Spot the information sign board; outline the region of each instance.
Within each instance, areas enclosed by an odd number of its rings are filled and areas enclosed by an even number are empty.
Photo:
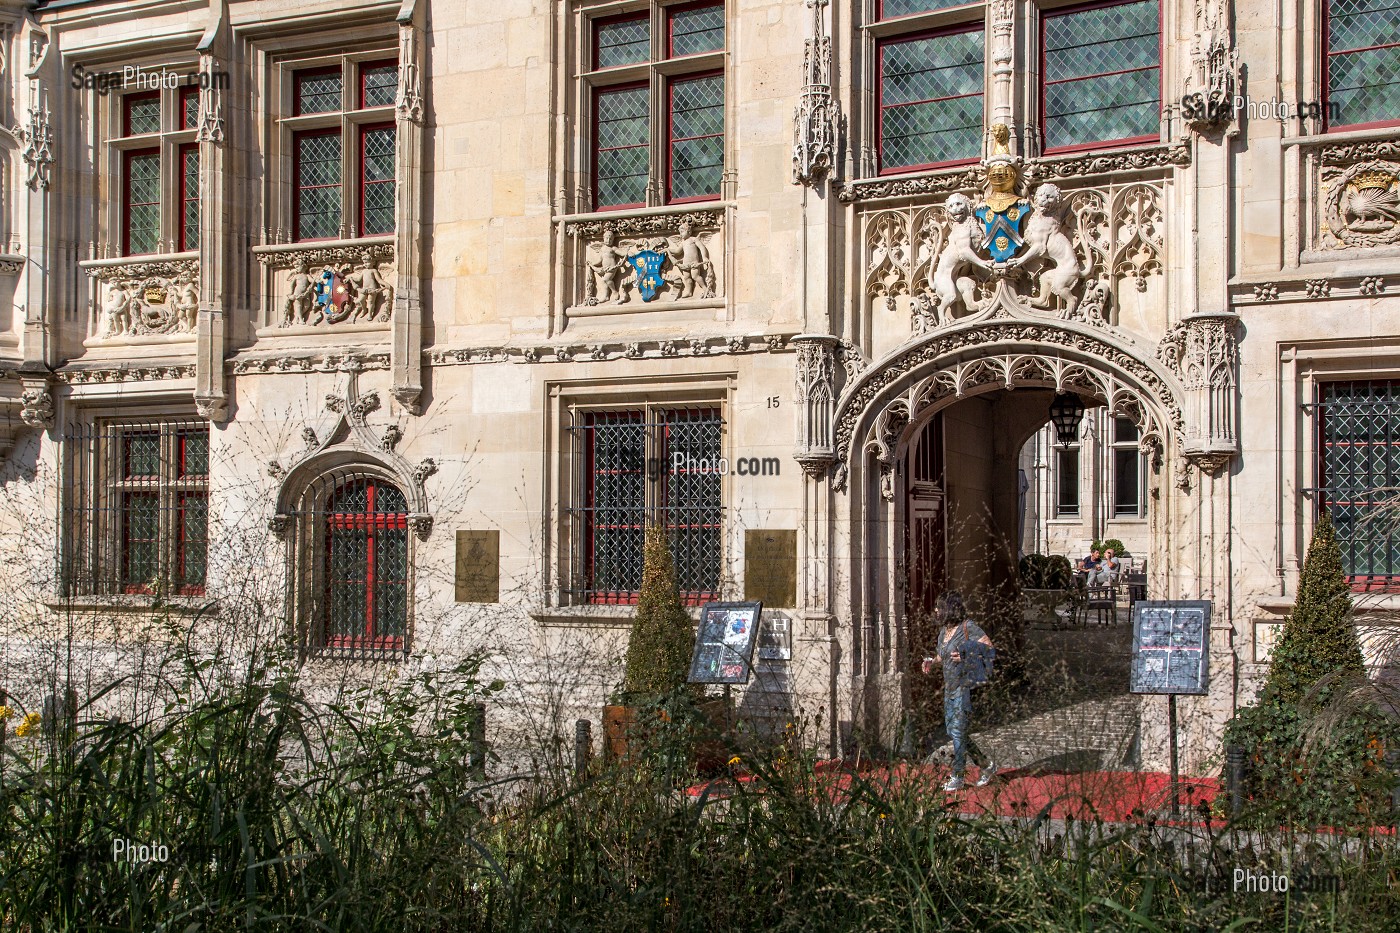
[[[1134,636],[1130,691],[1141,694],[1207,694],[1208,652],[1211,601],[1144,601],[1133,603]]]
[[[760,601],[712,603],[703,605],[688,682],[706,684],[724,684],[747,683],[752,672],[752,662],[763,605]]]

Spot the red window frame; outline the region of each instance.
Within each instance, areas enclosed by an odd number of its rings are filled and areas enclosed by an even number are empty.
[[[367,99],[366,71],[374,69],[391,68],[397,73],[399,65],[398,59],[384,59],[384,60],[360,62],[356,66],[357,88],[357,103],[358,109],[370,109]],[[375,108],[389,105],[374,105]]]
[[[591,169],[592,181],[593,208],[597,211],[632,209],[645,206],[645,198],[639,202],[604,206],[598,203],[598,181],[599,152],[605,151],[598,144],[599,140],[598,99],[606,93],[645,88],[649,88],[649,81],[639,81],[610,85],[594,88],[591,121],[592,163]],[[641,146],[617,147],[613,148],[642,148],[651,149],[649,141]],[[648,117],[648,131],[650,136],[651,128],[649,112]]]
[[[673,37],[673,25],[675,14],[708,7],[717,7],[723,10],[724,4],[723,0],[716,2],[712,0],[697,0],[697,2],[669,6],[665,8],[665,33],[666,55],[667,60],[682,59],[698,55],[715,54],[725,51],[723,47],[719,49],[700,52],[689,53],[685,55],[677,56],[674,50]]]
[[[320,621],[322,632],[321,646],[328,648],[368,648],[402,650],[405,636],[377,634],[375,606],[378,540],[378,533],[388,530],[407,531],[407,512],[376,512],[376,498],[382,481],[372,480],[367,483],[366,508],[364,512],[331,512],[326,514],[324,546],[325,591],[323,600],[324,612],[329,613],[332,603],[330,593],[336,579],[333,575],[334,552],[332,531],[339,529],[363,530],[366,534],[366,567],[363,581],[344,578],[343,583],[363,583],[365,595],[365,632],[361,635],[333,635],[328,631],[330,618],[324,616]]]
[[[985,27],[981,22],[977,22],[889,37],[877,41],[875,61],[876,82],[875,95],[878,175],[902,174],[976,163],[980,160],[980,153],[967,158],[886,168],[884,155],[883,115],[886,108],[883,102],[883,54],[886,47],[899,43],[924,40],[966,33],[984,32]],[[975,95],[968,94],[934,99],[926,102],[934,102],[976,96],[982,98],[984,115],[986,111],[985,75],[986,65],[986,50],[984,37],[983,58],[984,89]],[[905,103],[891,106],[909,106]]]
[[[198,129],[198,107],[199,87],[187,86],[181,88],[178,95],[178,117],[179,125],[182,130]],[[190,101],[194,102],[194,114],[191,120],[188,105]]]
[[[675,83],[719,76],[723,79],[724,69],[720,68],[668,76],[666,80],[666,117],[664,145],[665,149],[665,192],[667,204],[680,204],[714,200],[720,197],[720,191],[681,198],[672,198],[672,163],[673,143],[677,138],[673,133],[674,110],[673,101],[673,92]],[[683,140],[717,138],[724,139],[726,133],[722,132],[718,134],[679,138]],[[721,187],[723,183],[723,148],[722,146],[721,179]],[[724,104],[722,100],[721,107],[723,111]]]
[[[387,185],[392,189],[396,185],[397,177],[392,175],[389,179],[372,182],[366,181],[367,165],[365,148],[369,132],[387,129],[394,130],[397,124],[392,121],[359,126],[358,137],[359,168],[357,180],[357,216],[359,233],[364,236],[393,234],[395,226],[392,222],[389,230],[372,234],[367,231],[365,225],[365,214],[366,208],[365,196],[368,185]],[[397,135],[394,140],[397,144]]]
[[[344,107],[344,93],[343,70],[341,65],[337,64],[329,66],[299,70],[293,73],[293,86],[292,103],[294,116],[331,114],[343,111]],[[304,81],[311,78],[324,77],[329,75],[340,75],[342,79],[342,91],[340,103],[332,110],[320,111],[310,114],[303,113],[301,106],[301,88]]]
[[[1324,132],[1351,131],[1400,125],[1400,114],[1393,120],[1372,121],[1360,124],[1340,124],[1332,125],[1328,119],[1331,99],[1330,82],[1330,63],[1333,56],[1349,54],[1376,49],[1400,46],[1400,42],[1334,52],[1331,48],[1331,0],[1321,0],[1322,12],[1322,40],[1323,58],[1321,72],[1322,124]]]
[[[950,6],[943,6],[901,14],[897,16],[887,17],[885,10],[885,0],[876,0],[877,21],[896,21],[915,16],[921,16],[935,12],[941,13],[946,11],[958,9],[976,4],[978,0],[969,0]]]
[[[1042,153],[1046,155],[1101,149],[1118,148],[1158,141],[1161,133],[1053,147],[1046,145],[1047,136],[1046,85],[1063,82],[1046,82],[1046,25],[1048,20],[1059,16],[1070,15],[1095,9],[1128,5],[1141,0],[1098,0],[1093,2],[1041,12],[1039,27],[1039,105]],[[1157,0],[1158,10],[1158,55],[1156,67],[1159,76],[1158,87],[1159,110],[1164,96],[1163,86],[1164,76],[1164,43],[1161,7],[1161,0]],[[1102,77],[1148,70],[1143,68],[1081,76],[1072,80],[1082,80],[1093,77]]]
[[[150,255],[150,253],[133,254],[130,245],[130,232],[131,208],[138,203],[132,201],[131,184],[131,163],[137,158],[155,156],[159,162],[160,151],[157,147],[123,151],[122,180],[122,252],[124,256],[137,255]],[[140,206],[154,204],[159,205],[160,200],[150,202],[139,202]],[[156,243],[159,244],[159,230]]]
[[[599,423],[594,420],[599,414],[607,417],[606,425],[638,424],[647,425],[644,411],[628,410],[588,413],[586,423],[585,466],[584,513],[587,518],[583,524],[584,572],[590,594],[587,603],[597,605],[634,605],[639,601],[640,591],[625,592],[613,590],[601,592],[594,591],[595,572],[595,531],[597,527],[596,478],[598,474],[595,453],[596,433]],[[607,525],[606,530],[643,530],[643,524]],[[645,490],[642,513],[645,517]],[[641,473],[645,479],[645,460]]]
[[[650,50],[646,61],[623,65],[602,66],[600,62],[600,28],[606,26],[629,21],[642,21],[648,23],[648,29],[650,33],[650,11],[643,11],[639,13],[628,13],[617,15],[597,18],[592,21],[591,28],[591,60],[592,70],[596,71],[617,68],[636,67],[648,64],[654,59],[654,50]]]
[[[293,177],[293,240],[297,242],[312,242],[336,239],[337,235],[312,239],[304,239],[301,234],[301,191],[314,188],[341,187],[343,192],[344,180],[344,142],[342,137],[341,164],[341,173],[339,185],[301,185],[300,141],[304,138],[323,136],[332,136],[341,137],[340,127],[329,128],[303,131],[294,133],[292,141]]]
[[[193,232],[186,226],[186,210],[192,201],[198,206],[199,200],[199,191],[197,185],[194,191],[189,191],[189,181],[186,166],[187,159],[192,156],[196,161],[196,182],[199,175],[199,147],[197,143],[190,143],[179,146],[177,151],[178,181],[179,187],[178,246],[179,251],[186,251],[198,249],[199,228],[197,219]]]
[[[133,104],[140,101],[156,100],[159,108],[160,91],[156,91],[144,92],[127,94],[122,96],[122,135],[127,138],[136,135],[154,135],[160,132],[158,125],[157,130],[149,133],[136,134],[132,132],[131,123],[131,112]]]

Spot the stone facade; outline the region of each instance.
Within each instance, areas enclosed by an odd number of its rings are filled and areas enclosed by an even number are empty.
[[[188,3],[76,2],[34,10],[0,2],[4,203],[0,227],[0,440],[6,496],[42,503],[20,520],[69,558],[63,526],[73,426],[130,418],[194,418],[210,424],[209,515],[226,525],[255,524],[261,564],[220,565],[211,536],[209,597],[254,572],[278,595],[305,573],[310,538],[296,533],[299,495],[327,471],[358,469],[403,491],[409,524],[407,649],[415,656],[489,647],[500,671],[565,721],[594,714],[618,676],[628,609],[573,597],[580,464],[569,443],[587,411],[675,404],[719,410],[728,461],[781,461],[779,474],[723,477],[720,596],[738,599],[763,587],[745,577],[745,532],[796,529],[794,604],[768,606],[774,632],[748,705],[774,717],[801,715],[827,749],[890,739],[916,675],[906,630],[906,530],[919,513],[909,452],[935,416],[942,419],[946,481],[929,495],[952,517],[984,509],[1013,534],[1017,454],[1043,424],[1050,391],[1071,391],[1136,427],[1144,460],[1144,513],[1131,549],[1148,560],[1152,597],[1213,600],[1210,695],[1182,701],[1186,769],[1211,769],[1221,724],[1259,681],[1255,634],[1282,619],[1295,590],[1314,512],[1317,383],[1330,379],[1400,377],[1400,124],[1327,132],[1319,119],[1275,120],[1179,107],[1183,95],[1321,98],[1319,3],[1300,0],[1282,17],[1252,0],[1164,0],[1160,9],[1162,118],[1153,139],[1045,153],[1036,81],[1040,11],[1023,0],[915,14],[927,30],[981,23],[986,45],[981,143],[974,159],[880,174],[877,43],[894,32],[869,3],[728,1],[721,50],[700,53],[692,72],[723,75],[721,167],[714,196],[673,198],[664,118],[653,113],[645,204],[594,209],[595,95],[613,79],[592,67],[598,18],[637,12],[665,36],[666,8],[641,4],[216,0],[193,13]],[[392,229],[373,233],[355,192],[331,237],[298,237],[296,163],[306,135],[394,127]],[[131,137],[125,87],[75,80],[130,67],[212,76],[187,99],[178,88],[158,91],[163,129],[149,140]],[[330,117],[298,111],[299,73],[359,74],[392,61],[391,101],[352,100]],[[499,604],[454,601],[455,531],[499,530]],[[163,152],[155,248],[131,256],[130,160]],[[1166,702],[1144,701],[1143,763],[1163,764]],[[629,66],[656,106],[681,65]],[[949,582],[973,591],[1004,571],[994,563],[948,567]],[[1021,238],[1001,260],[981,234],[999,216]],[[287,597],[287,631],[304,632],[303,603]],[[186,157],[198,165],[195,194],[178,186]],[[587,661],[551,668],[575,644],[587,645]]]

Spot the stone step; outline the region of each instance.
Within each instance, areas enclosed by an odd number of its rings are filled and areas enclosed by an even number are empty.
[[[1135,767],[1139,726],[1139,697],[1126,694],[1102,700],[1089,701],[1039,714],[1010,724],[972,734],[972,738],[979,748],[994,758],[999,767],[1007,769],[1088,770],[1107,770]],[[928,757],[930,764],[951,762],[951,742],[947,742]]]

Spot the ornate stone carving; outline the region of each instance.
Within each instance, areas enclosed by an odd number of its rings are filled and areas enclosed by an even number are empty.
[[[1112,154],[1093,155],[1035,161],[1027,170],[1028,177],[1035,180],[1075,179],[1090,176],[1143,171],[1153,169],[1189,166],[1191,159],[1190,148],[1180,143],[1126,151]]]
[[[831,434],[833,413],[836,395],[835,372],[836,353],[840,343],[837,337],[826,335],[799,335],[793,338],[797,351],[794,400],[798,408],[798,436],[794,456],[808,475],[814,477],[825,473],[834,458]]]
[[[862,181],[845,183],[838,191],[838,199],[844,203],[860,200],[944,194],[959,191],[965,192],[975,190],[981,186],[982,177],[979,169],[973,168],[887,181]]]
[[[1034,212],[1026,223],[1026,249],[1008,262],[1008,267],[1017,268],[1039,262],[1043,268],[1037,279],[1038,296],[1030,302],[1034,308],[1048,309],[1060,301],[1060,318],[1067,319],[1073,316],[1079,302],[1079,296],[1075,293],[1080,282],[1089,273],[1090,265],[1087,261],[1082,265],[1064,225],[1061,193],[1057,185],[1044,184],[1036,191]]]
[[[47,428],[52,426],[54,419],[54,401],[50,385],[47,380],[24,379],[22,383],[20,416],[24,424],[32,428]]]
[[[712,230],[698,230],[688,215],[681,215],[671,236],[619,239],[616,229],[606,228],[601,231],[600,240],[585,245],[584,305],[630,304],[635,297],[643,301],[658,300],[669,301],[716,297],[717,292],[716,257],[711,247],[716,233]],[[656,266],[647,279],[643,279],[641,259],[649,259]]]
[[[309,264],[303,260],[297,263],[287,281],[287,292],[282,309],[281,326],[377,322],[388,321],[393,305],[393,290],[379,270],[379,263],[371,250],[363,250],[353,269],[348,265],[324,265],[317,276],[311,273]]]
[[[523,363],[571,362],[582,352],[590,359],[607,360],[622,358],[631,360],[676,357],[684,350],[695,356],[729,353],[785,352],[788,336],[780,334],[768,334],[751,344],[747,337],[682,337],[642,342],[589,344],[584,351],[573,345],[485,348],[461,348],[431,351],[427,358],[435,365],[473,364],[512,361]],[[249,371],[310,371],[321,366],[312,358],[271,357],[234,363],[234,373]]]
[[[381,435],[380,444],[381,449],[387,451],[393,451],[402,438],[403,434],[402,429],[396,424],[391,424],[384,429]]]
[[[75,366],[57,371],[53,377],[64,384],[75,385],[135,382],[147,382],[157,380],[192,379],[196,374],[195,364],[155,366],[135,366],[121,364],[113,367],[83,367]]]
[[[1238,82],[1238,55],[1233,47],[1231,33],[1231,18],[1227,0],[1195,0],[1195,28],[1191,44],[1191,68],[1186,78],[1183,115],[1185,122],[1200,133],[1232,122],[1235,92]]]
[[[1314,299],[1330,297],[1331,287],[1330,280],[1323,278],[1316,279],[1308,279],[1305,284],[1306,286],[1306,297]]]
[[[812,186],[831,176],[836,156],[836,128],[839,124],[839,103],[832,97],[830,80],[831,46],[824,24],[824,12],[829,0],[806,0],[808,8],[812,11],[812,35],[804,43],[803,80],[801,94],[794,116],[793,174],[795,183]]]
[[[333,372],[344,371],[345,361],[353,355],[359,371],[386,370],[390,365],[389,353],[357,353],[293,356],[283,355],[247,357],[236,359],[231,367],[235,374],[262,373],[280,373]]]
[[[220,91],[216,82],[211,81],[201,85],[198,94],[197,129],[197,141],[204,142],[222,143],[224,136]],[[203,61],[203,71],[208,74],[216,70],[217,61],[210,56]]]
[[[227,419],[228,401],[225,396],[205,396],[196,394],[194,400],[197,413],[203,419],[221,423]]]
[[[1383,292],[1385,288],[1384,278],[1373,276],[1362,277],[1359,286],[1360,295],[1371,297],[1377,296]]]
[[[1342,169],[1323,168],[1322,176],[1327,192],[1323,207],[1328,236],[1324,235],[1322,245],[1329,248],[1372,247],[1400,242],[1400,163],[1382,160],[1367,160]]]
[[[290,527],[290,516],[285,514],[276,514],[268,519],[268,529],[277,539],[284,539],[286,534]]]
[[[716,230],[724,226],[724,208],[694,209],[676,214],[649,214],[638,216],[620,216],[614,219],[567,222],[564,230],[569,236],[590,240],[600,240],[604,232],[610,230],[620,237],[653,237],[674,232],[682,222],[690,223],[694,228]]]
[[[409,526],[420,540],[425,540],[430,536],[433,525],[433,516],[426,514],[412,514],[408,516],[407,521]]]
[[[1181,379],[1183,386],[1188,389],[1207,388],[1233,389],[1235,371],[1238,360],[1238,350],[1235,335],[1235,320],[1233,315],[1215,315],[1190,318],[1174,323],[1157,347],[1156,357]]]
[[[1327,166],[1344,166],[1363,161],[1400,158],[1400,140],[1385,139],[1365,142],[1324,146],[1320,152],[1320,161]]]
[[[53,160],[53,140],[51,126],[51,115],[42,88],[34,92],[39,101],[29,107],[27,123],[14,128],[13,133],[23,143],[22,158],[27,168],[26,184],[32,190],[49,190]]]
[[[423,118],[423,102],[416,50],[417,38],[413,26],[405,26],[400,29],[400,44],[397,87],[395,108],[397,119],[421,124]]]
[[[1257,301],[1266,302],[1277,300],[1279,296],[1278,287],[1273,283],[1261,283],[1253,287],[1254,296]]]
[[[198,259],[185,259],[142,261],[134,260],[116,265],[88,265],[86,273],[105,287],[98,335],[104,338],[192,333],[196,330],[199,302]]]

